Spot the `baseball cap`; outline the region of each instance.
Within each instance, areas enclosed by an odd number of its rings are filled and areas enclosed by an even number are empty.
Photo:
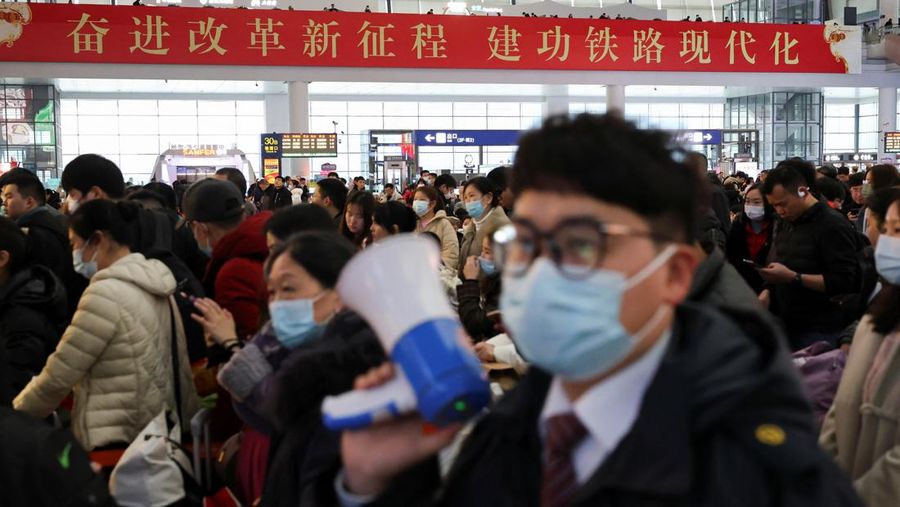
[[[182,210],[187,220],[202,222],[221,222],[235,217],[243,213],[243,200],[238,190],[232,182],[208,178],[192,184],[187,190],[182,200]]]

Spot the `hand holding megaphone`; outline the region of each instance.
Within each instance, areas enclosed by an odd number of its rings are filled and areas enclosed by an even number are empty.
[[[337,291],[347,307],[359,313],[372,327],[395,366],[396,377],[381,386],[366,390],[357,390],[324,400],[322,407],[324,424],[330,429],[339,430],[364,427],[380,421],[417,411],[429,422],[440,426],[467,419],[484,408],[490,400],[490,391],[485,375],[475,355],[458,341],[462,327],[444,295],[437,272],[440,261],[440,251],[429,240],[409,235],[399,235],[380,242],[353,259],[345,268],[337,284]]]

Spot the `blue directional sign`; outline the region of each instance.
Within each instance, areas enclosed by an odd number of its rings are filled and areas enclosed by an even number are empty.
[[[522,131],[515,130],[419,130],[415,132],[416,146],[515,146]]]
[[[690,131],[680,131],[676,134],[676,138],[679,143],[687,145],[716,145],[721,144],[722,138],[722,130],[692,130]]]

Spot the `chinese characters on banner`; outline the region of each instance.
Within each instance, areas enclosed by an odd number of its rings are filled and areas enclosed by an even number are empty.
[[[0,61],[172,64],[533,70],[849,73],[861,72],[861,35],[856,27],[759,24],[462,16],[435,16],[312,11],[289,11],[41,4],[0,4],[0,13],[10,5],[29,10],[28,16],[17,14],[2,18],[18,37],[0,37]]]

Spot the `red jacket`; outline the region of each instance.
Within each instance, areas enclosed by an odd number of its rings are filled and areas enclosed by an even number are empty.
[[[255,334],[261,325],[260,316],[267,304],[267,289],[263,271],[263,265],[269,253],[263,231],[263,227],[273,214],[267,210],[246,218],[238,228],[222,238],[214,248],[204,276],[204,285],[206,290],[219,305],[231,312],[234,317],[239,338],[244,339]]]

